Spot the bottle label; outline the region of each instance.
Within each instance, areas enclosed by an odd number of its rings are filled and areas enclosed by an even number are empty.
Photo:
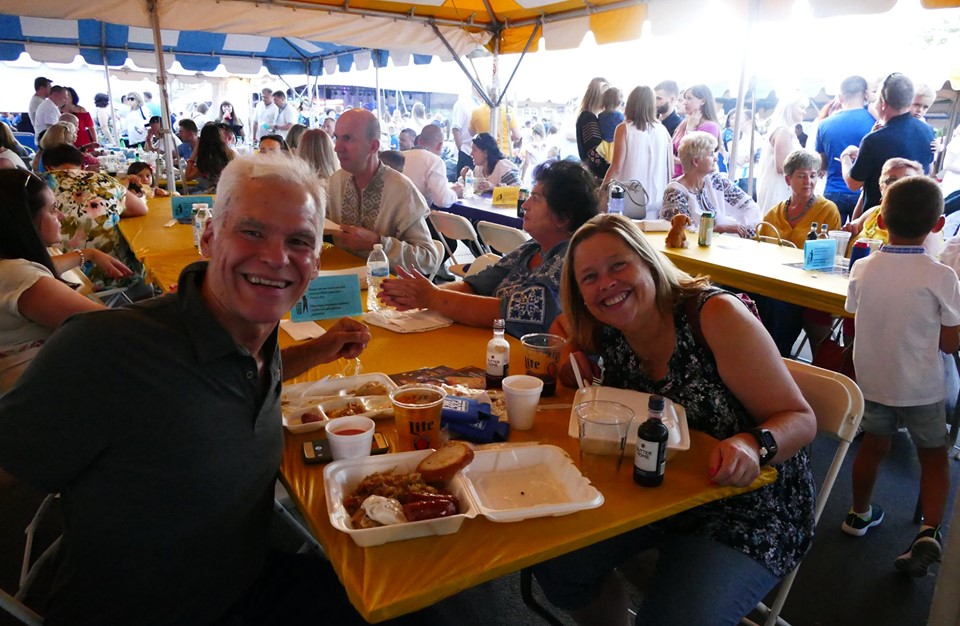
[[[636,449],[634,466],[639,470],[651,474],[657,474],[660,463],[660,449],[662,444],[654,442],[638,439]]]
[[[488,348],[486,362],[486,373],[492,376],[497,376],[506,377],[509,365],[509,350],[508,346],[493,346]]]

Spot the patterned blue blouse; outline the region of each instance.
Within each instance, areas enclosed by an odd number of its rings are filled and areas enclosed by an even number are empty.
[[[547,332],[555,318],[560,314],[559,285],[564,258],[569,241],[560,242],[543,254],[542,264],[532,270],[528,268],[529,262],[541,249],[536,240],[529,240],[502,258],[495,264],[474,275],[464,279],[477,295],[498,297],[501,301],[501,314],[506,323],[506,332],[516,337],[529,333]]]
[[[811,544],[814,528],[814,487],[807,449],[801,449],[793,458],[775,466],[779,474],[775,482],[758,490],[705,504],[659,522],[661,528],[673,532],[703,536],[740,550],[781,577],[796,567]],[[756,425],[743,406],[721,380],[713,355],[695,339],[681,302],[674,310],[676,348],[670,360],[666,376],[660,380],[653,380],[643,373],[640,362],[621,332],[611,327],[602,328],[600,339],[601,351],[605,364],[605,385],[662,395],[685,407],[689,427],[723,440]],[[699,296],[698,311],[708,298],[726,292],[712,288]]]

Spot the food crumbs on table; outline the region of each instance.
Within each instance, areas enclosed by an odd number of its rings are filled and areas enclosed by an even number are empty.
[[[525,495],[525,493],[526,492],[522,491],[521,490],[520,495]]]

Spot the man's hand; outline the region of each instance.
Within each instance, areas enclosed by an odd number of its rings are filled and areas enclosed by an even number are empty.
[[[322,336],[282,349],[283,375],[285,380],[297,377],[319,364],[332,362],[340,358],[352,359],[362,353],[371,338],[368,326],[349,318],[342,318],[330,327]]]
[[[333,234],[334,243],[339,247],[355,250],[372,250],[374,245],[381,242],[380,236],[373,231],[359,226],[354,226],[341,224],[340,231]]]
[[[371,338],[369,328],[364,324],[350,318],[341,318],[322,336],[317,339],[318,343],[327,343],[322,347],[318,346],[318,356],[330,354],[323,362],[327,362],[342,358],[350,359],[359,356],[365,348]]]

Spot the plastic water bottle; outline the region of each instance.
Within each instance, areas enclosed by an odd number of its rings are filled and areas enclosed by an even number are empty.
[[[381,310],[382,306],[380,301],[377,297],[382,281],[389,276],[389,266],[388,261],[381,244],[375,244],[373,249],[368,258],[367,263],[367,309],[371,312]]]
[[[498,389],[502,387],[502,381],[509,373],[510,346],[504,336],[505,324],[504,319],[495,319],[493,325],[493,336],[487,345],[486,354],[486,370],[485,381],[487,389]]]
[[[472,198],[474,195],[474,176],[473,172],[468,169],[464,177],[464,183],[463,198]]]
[[[610,196],[608,204],[608,213],[623,215],[624,213],[624,199],[625,193],[623,188],[618,185],[614,184],[610,186]]]
[[[663,397],[654,395],[649,398],[648,405],[648,418],[638,429],[636,450],[634,464],[634,481],[641,486],[652,487],[659,486],[663,480],[665,468],[665,458],[668,436],[668,431],[662,420],[665,403]]]

